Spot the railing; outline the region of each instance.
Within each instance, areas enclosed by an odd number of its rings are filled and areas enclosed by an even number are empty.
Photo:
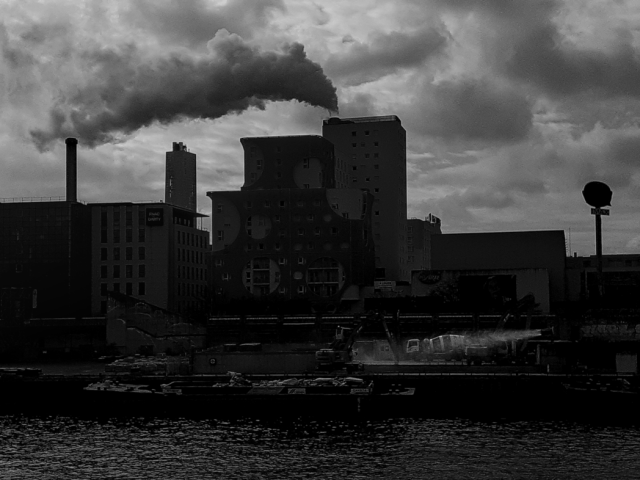
[[[67,197],[61,196],[54,196],[50,197],[18,197],[0,198],[0,203],[14,203],[35,202],[48,202],[65,201]]]

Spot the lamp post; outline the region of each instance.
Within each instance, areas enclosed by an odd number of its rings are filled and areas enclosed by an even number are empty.
[[[612,193],[611,189],[605,184],[601,182],[594,181],[586,184],[582,192],[586,203],[593,207],[591,210],[591,214],[595,215],[596,250],[597,264],[598,301],[601,305],[604,294],[604,290],[602,266],[602,226],[601,215],[609,215],[610,210],[602,207],[611,206]]]

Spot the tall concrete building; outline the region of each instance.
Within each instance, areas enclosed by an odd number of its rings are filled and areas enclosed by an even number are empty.
[[[410,270],[407,264],[406,239],[407,205],[406,142],[406,132],[397,116],[388,116],[353,118],[333,118],[323,121],[322,135],[334,145],[338,156],[345,159],[349,176],[348,183],[350,188],[365,189],[371,192],[374,198],[373,211],[373,231],[376,254],[376,278],[390,280],[409,280]]]
[[[409,271],[418,270],[427,270],[431,268],[431,236],[441,234],[441,222],[439,218],[431,214],[424,219],[412,218],[407,220],[407,266]]]
[[[243,138],[245,165],[245,183],[240,191],[207,192],[212,202],[212,258],[211,279],[215,302],[219,305],[240,300],[268,302],[305,302],[318,309],[336,309],[342,303],[360,300],[360,287],[374,284],[374,249],[371,225],[373,198],[369,192],[344,187],[347,176],[346,162],[335,156],[332,144],[318,135],[305,136]]]
[[[172,151],[166,153],[165,203],[184,208],[193,211],[197,211],[196,170],[196,155],[188,151],[186,145],[181,142],[174,142]]]

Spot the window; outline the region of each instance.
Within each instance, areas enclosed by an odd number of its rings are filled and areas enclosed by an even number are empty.
[[[374,188],[374,193],[379,193],[380,191],[380,189],[378,188]]]
[[[320,227],[315,227],[314,230],[314,235],[319,236],[320,234]]]
[[[275,250],[278,251],[281,249],[281,244],[279,243],[275,243],[274,246]]]
[[[219,203],[217,204],[216,213],[223,213],[223,205]]]
[[[146,255],[145,248],[144,246],[140,246],[139,248],[138,246],[138,256],[139,260],[145,260]]]
[[[309,169],[309,160],[308,158],[304,158],[303,161],[303,168],[305,169]]]
[[[100,292],[101,296],[106,296],[107,294],[107,289],[108,291],[107,284],[105,283],[101,283],[100,288]]]
[[[101,248],[101,260],[104,261],[108,260],[108,253],[107,248]]]
[[[146,296],[146,286],[145,282],[142,282],[138,283],[138,295],[144,296],[145,294]]]
[[[230,279],[230,274],[225,272],[225,273],[222,274],[222,280],[227,281],[231,280]]]
[[[125,237],[125,241],[128,243],[132,242],[132,229],[130,228],[128,228],[124,231],[126,232]]]
[[[304,229],[301,228],[297,230],[297,234],[300,236],[304,236]]]
[[[310,221],[314,221],[315,219],[315,218],[314,214],[308,214],[307,216],[307,220]]]
[[[303,187],[304,189],[308,189],[310,188],[310,184],[306,183],[304,185],[303,183]]]
[[[351,134],[354,138],[357,134],[356,131],[352,131]]]
[[[114,283],[113,286],[113,291],[117,293],[120,293],[120,284],[118,283]]]
[[[259,158],[256,162],[256,166],[258,170],[261,170],[262,168],[262,160],[260,159]]]
[[[374,142],[374,146],[377,147],[379,146],[379,142]]]
[[[287,263],[287,259],[285,258],[279,258],[278,260],[278,264],[281,265],[286,265]]]
[[[132,278],[133,276],[133,266],[129,264],[125,266],[125,270],[126,278]]]
[[[113,260],[118,261],[120,260],[120,248],[118,247],[114,247],[113,250]]]
[[[114,265],[113,268],[113,278],[120,278],[120,266],[118,265]]]
[[[364,132],[365,134],[365,136],[369,136],[370,132],[368,130]]]
[[[357,170],[357,166],[352,166],[352,170],[355,171]]]
[[[352,143],[352,147],[357,147],[357,143]]]
[[[365,156],[365,158],[370,158],[370,154],[368,153],[366,153]]]
[[[267,200],[265,201],[264,202],[264,207],[269,208],[271,207],[271,202]]]
[[[218,257],[215,261],[215,265],[218,266],[223,266],[224,264],[224,260],[219,258]]]
[[[274,217],[274,221],[276,222],[280,222],[281,219],[280,215],[275,215]]]
[[[113,231],[113,242],[116,243],[120,243],[120,230],[118,229]]]
[[[315,246],[313,242],[309,242],[307,246],[308,251],[309,250],[313,250],[315,247]]]
[[[132,260],[133,258],[133,248],[131,247],[126,247],[125,252],[125,259],[128,260]]]
[[[347,212],[343,212],[342,214],[343,218],[348,219],[349,219],[349,213]]]
[[[304,294],[305,292],[305,286],[301,285],[300,284],[297,288],[297,292],[300,294]]]
[[[276,164],[277,166],[281,166],[282,164],[282,160],[281,158],[277,158],[276,160]]]
[[[132,283],[128,282],[126,284],[126,295],[132,295],[133,287]]]
[[[297,201],[296,205],[298,206],[296,207],[304,207],[305,205],[304,206],[304,201]]]
[[[279,206],[282,208],[286,207],[287,202],[284,200],[280,200],[279,202]]]
[[[331,234],[333,235],[337,235],[338,231],[337,227],[331,227]]]
[[[360,146],[363,147],[365,147],[367,145],[363,142],[361,142]]]
[[[379,154],[378,153],[374,153],[374,158],[379,158]],[[374,167],[377,168],[378,168],[378,166]]]
[[[140,228],[138,231],[138,242],[145,242],[146,240],[145,230],[144,228]]]
[[[107,236],[107,232],[106,228],[101,230],[101,243],[107,243],[108,241]]]
[[[380,212],[378,211],[374,211],[374,215],[377,216],[381,215],[380,214]]]
[[[142,264],[143,265],[138,265],[138,277],[140,278],[144,278],[146,275],[146,266]]]
[[[108,266],[105,265],[101,266],[101,273],[100,278],[107,278],[108,274],[107,267]]]
[[[217,237],[218,241],[223,241],[224,239],[224,231],[222,230],[218,230],[217,233]]]
[[[248,208],[252,208],[252,202],[250,201],[246,201],[245,203],[245,207]]]

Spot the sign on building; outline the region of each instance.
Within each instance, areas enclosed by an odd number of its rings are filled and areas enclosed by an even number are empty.
[[[160,208],[146,208],[146,226],[162,226],[164,222],[164,209]]]

